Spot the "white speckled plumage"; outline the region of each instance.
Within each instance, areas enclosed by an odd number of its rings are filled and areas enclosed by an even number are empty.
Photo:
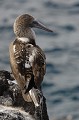
[[[13,48],[14,54],[16,50],[15,47],[16,45],[14,45]]]
[[[27,43],[28,41],[29,43],[29,39],[24,37],[20,37],[22,38],[18,38],[19,41]]]

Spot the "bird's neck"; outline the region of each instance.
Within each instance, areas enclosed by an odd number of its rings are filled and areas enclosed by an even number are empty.
[[[17,37],[17,40],[22,43],[29,44],[36,45],[35,40],[34,39],[30,39],[26,37]]]
[[[36,35],[35,37],[35,32],[30,28],[26,28],[21,26],[17,26],[15,30],[14,28],[14,32],[16,36],[16,37],[21,38],[21,37],[28,38],[30,41],[30,39],[34,39],[35,41]]]
[[[27,29],[24,28],[20,29],[19,27],[17,31],[17,29],[15,30],[14,30],[17,40],[21,42],[22,43],[28,44],[27,43],[31,44],[36,45],[35,41],[36,35],[35,37],[35,32],[30,28],[25,28]]]

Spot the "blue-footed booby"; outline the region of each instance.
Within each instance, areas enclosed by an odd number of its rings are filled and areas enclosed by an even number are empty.
[[[11,42],[9,50],[10,52],[10,61],[12,72],[18,84],[21,89],[24,100],[29,102],[32,101],[33,101],[36,106],[38,106],[37,100],[35,95],[34,93],[34,89],[32,91],[32,88],[37,88],[40,89],[41,84],[46,71],[46,58],[44,53],[41,48],[37,45],[36,46],[35,38],[35,34],[32,28],[34,27],[37,28],[42,29],[49,32],[53,32],[53,31],[49,29],[42,24],[33,17],[31,15],[27,14],[20,15],[22,16],[17,17],[14,23],[14,30],[15,36],[16,36],[14,41],[12,42]]]

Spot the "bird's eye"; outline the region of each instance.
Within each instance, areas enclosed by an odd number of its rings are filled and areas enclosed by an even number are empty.
[[[37,21],[33,21],[32,24],[37,24]]]
[[[29,27],[33,27],[33,24],[31,23],[30,22]]]
[[[38,24],[37,21],[33,21],[30,25],[29,23],[29,27],[33,27]]]

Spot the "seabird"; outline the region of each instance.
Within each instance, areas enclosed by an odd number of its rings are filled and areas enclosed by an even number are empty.
[[[34,88],[40,89],[42,81],[46,71],[46,58],[44,53],[41,48],[37,45],[36,46],[35,38],[35,34],[32,28],[34,27],[37,28],[42,29],[49,32],[53,32],[53,31],[49,29],[42,24],[33,17],[31,15],[27,14],[24,14],[16,18],[15,22],[14,23],[14,27],[13,25],[15,36],[16,36],[14,41],[12,42],[11,42],[9,50],[10,54],[10,61],[12,72],[22,92],[23,97],[25,101],[29,101],[27,102],[33,101],[36,106],[38,106],[38,103],[36,103],[37,100],[34,93]]]

